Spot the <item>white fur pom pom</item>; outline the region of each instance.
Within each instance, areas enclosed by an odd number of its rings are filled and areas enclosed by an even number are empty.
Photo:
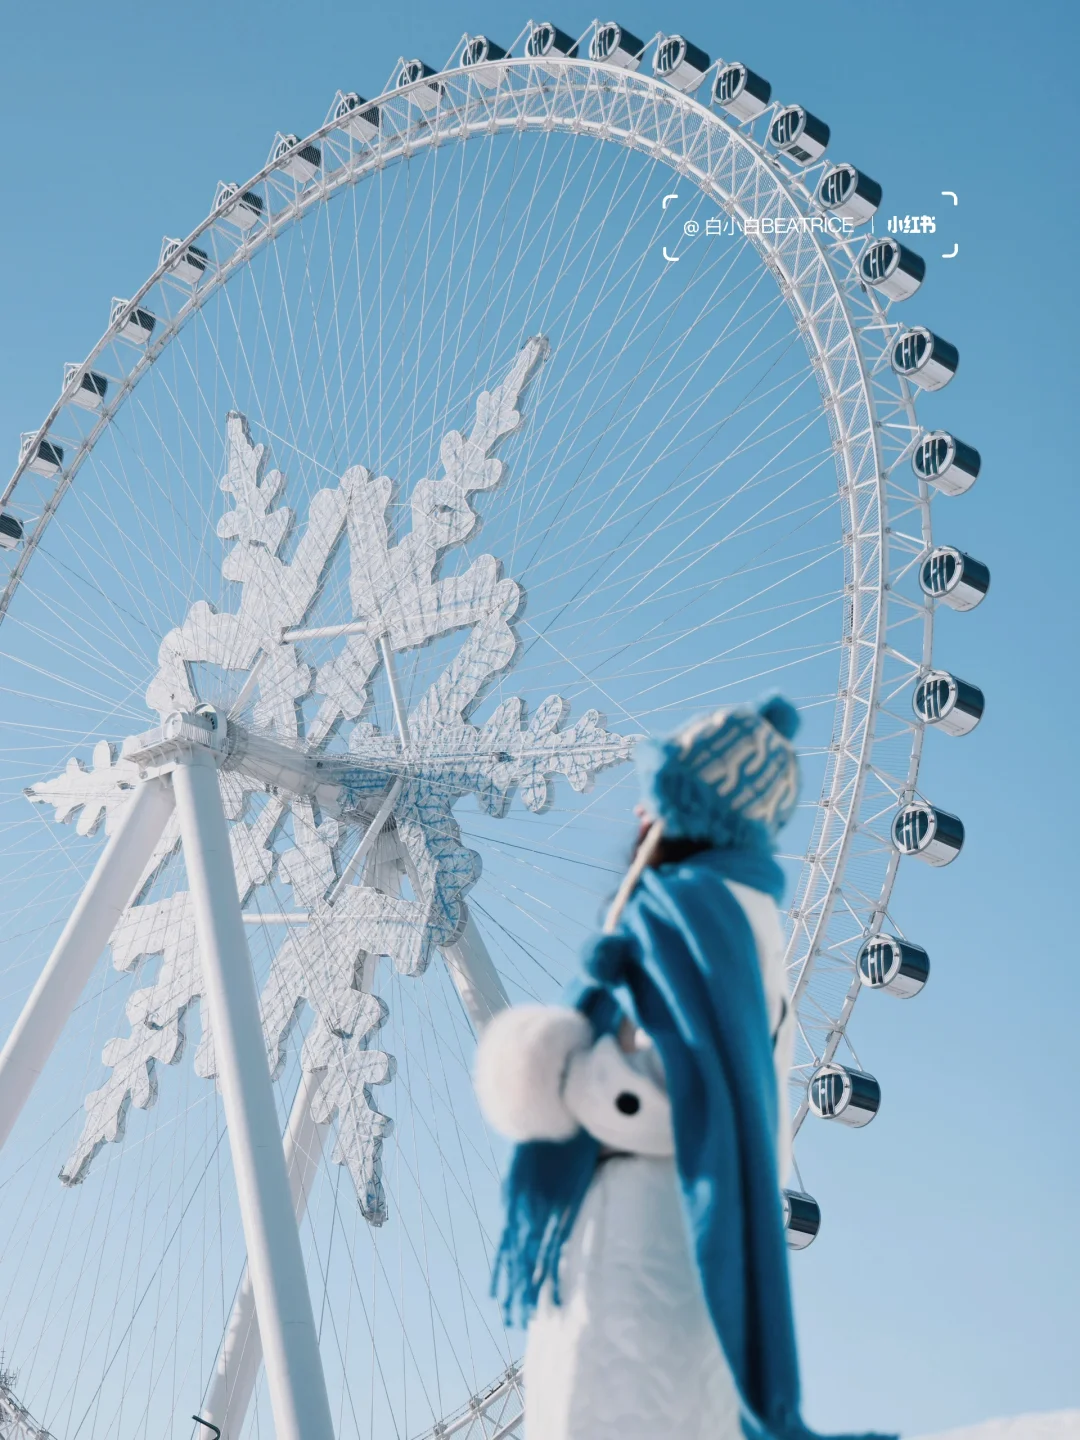
[[[562,1085],[570,1056],[593,1045],[592,1027],[582,1014],[566,1007],[526,1005],[507,1008],[492,1019],[480,1036],[474,1078],[475,1088],[484,1115],[493,1128],[514,1141],[570,1139],[580,1128],[562,1098]]]

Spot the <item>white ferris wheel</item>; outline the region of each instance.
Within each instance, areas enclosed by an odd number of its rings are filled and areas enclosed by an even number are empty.
[[[909,318],[924,260],[872,224],[882,188],[860,168],[833,160],[828,126],[742,64],[712,58],[679,35],[642,39],[597,22],[579,39],[535,23],[508,49],[468,35],[444,70],[403,59],[379,98],[340,92],[316,131],[281,135],[250,182],[219,185],[210,214],[183,239],[165,239],[158,266],[134,297],[112,301],[107,329],[32,434],[0,499],[3,903],[0,1104],[0,1343],[26,1409],[59,1440],[144,1436],[513,1436],[521,1427],[517,1347],[488,1292],[503,1156],[481,1123],[469,1081],[475,1031],[506,1001],[557,995],[630,846],[634,741],[708,707],[781,689],[802,709],[806,790],[790,839],[789,974],[801,1024],[791,1114],[866,1124],[881,1094],[847,1039],[853,1004],[865,988],[910,997],[926,982],[928,960],[888,913],[901,854],[944,865],[960,850],[963,825],[916,790],[925,728],[961,735],[981,717],[982,693],[931,661],[934,606],[972,608],[990,583],[984,565],[931,537],[931,502],[975,481],[978,452],[916,415],[915,397],[952,379],[957,350]],[[809,1244],[821,1218],[802,1178],[789,1196],[790,1243]]]

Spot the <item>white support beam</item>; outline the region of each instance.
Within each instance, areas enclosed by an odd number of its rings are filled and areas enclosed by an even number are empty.
[[[146,863],[165,828],[174,806],[172,786],[167,779],[155,778],[138,784],[36,983],[0,1055],[0,1147],[4,1144],[56,1043],[122,913],[139,884]]]
[[[263,1350],[250,1271],[244,1271],[200,1417],[221,1430],[221,1440],[239,1440],[256,1386]],[[510,1004],[504,987],[471,915],[459,940],[442,951],[470,1022],[477,1035],[498,1011]],[[303,1074],[291,1110],[283,1148],[297,1224],[305,1215],[310,1189],[322,1157],[329,1126],[312,1121],[310,1105],[323,1074],[322,1070]],[[371,843],[364,848],[363,863],[374,867],[370,880],[389,893],[397,893],[397,865],[402,865],[415,889],[419,882],[408,856],[396,835],[385,834],[381,823],[371,826]],[[370,983],[370,959],[365,969],[365,989]]]
[[[464,931],[457,941],[450,945],[442,947],[442,952],[473,1028],[478,1035],[492,1018],[511,1003],[481,935],[470,912]]]
[[[347,637],[357,635],[370,635],[372,626],[368,621],[355,621],[338,624],[313,627],[287,627],[282,630],[280,638],[282,643],[291,643],[302,640]]]
[[[271,912],[247,911],[243,913],[243,922],[249,926],[282,925],[289,927],[296,926],[306,926],[310,921],[310,913],[305,911],[285,912]]]
[[[249,1269],[245,1268],[200,1417],[221,1430],[221,1440],[239,1440],[264,1357]],[[292,1106],[284,1143],[284,1155],[297,1224],[306,1212],[311,1187],[321,1161],[329,1124],[316,1123],[311,1116],[311,1103],[326,1071],[320,1069],[303,1073]]]
[[[267,658],[267,652],[262,649],[255,660],[238,694],[232,703],[226,719],[230,720],[238,718],[254,692]]]
[[[403,752],[407,752],[411,743],[406,710],[397,679],[393,650],[388,637],[384,634],[379,640],[379,647],[384,663],[387,681],[390,689],[393,710]]]
[[[221,1430],[220,1440],[239,1440],[255,1388],[263,1352],[250,1275],[245,1269],[218,1355],[215,1371],[199,1416]],[[303,1073],[292,1105],[284,1143],[284,1153],[297,1224],[305,1215],[312,1184],[320,1166],[330,1123],[316,1123],[311,1116],[311,1104],[326,1071],[321,1069]],[[397,849],[385,840],[367,860],[374,869],[374,882],[389,893],[399,893],[395,858]],[[364,988],[369,990],[372,979],[372,958],[367,956],[364,967]]]
[[[214,760],[209,752],[196,747],[174,767],[172,775],[216,1057],[254,1300],[265,1358],[276,1440],[333,1440],[332,1419],[267,1060],[256,988],[248,951],[228,833]]]
[[[330,903],[336,901],[345,887],[351,884],[354,876],[366,862],[381,834],[401,792],[404,782],[399,776],[391,784],[377,811],[370,822],[356,849],[350,857],[329,895]]]

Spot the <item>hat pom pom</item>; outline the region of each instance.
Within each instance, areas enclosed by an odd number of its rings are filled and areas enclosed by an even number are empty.
[[[789,741],[793,740],[800,727],[801,721],[799,714],[795,707],[782,696],[777,695],[764,702],[759,708],[759,713],[781,736]]]
[[[627,968],[634,958],[635,953],[632,941],[626,935],[610,934],[601,934],[588,944],[582,956],[583,969],[590,979],[603,986],[612,986],[620,984],[625,976]]]

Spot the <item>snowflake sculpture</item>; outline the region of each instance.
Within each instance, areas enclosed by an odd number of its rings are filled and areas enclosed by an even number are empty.
[[[227,417],[227,471],[220,488],[234,500],[216,530],[229,544],[222,573],[242,587],[239,610],[223,613],[200,601],[162,643],[147,702],[161,713],[198,707],[190,666],[198,661],[256,676],[253,731],[295,745],[298,757],[325,756],[326,781],[315,796],[258,783],[239,765],[219,771],[242,906],[275,875],[289,886],[306,923],[293,928],[275,955],[260,1003],[272,1074],[284,1066],[288,1038],[305,1006],[313,1015],[302,1049],[301,1067],[318,1080],[310,1113],[317,1122],[337,1121],[336,1162],[348,1165],[363,1213],[374,1224],[386,1218],[379,1154],[392,1122],[378,1110],[371,1090],[393,1076],[394,1060],[373,1045],[387,1009],[366,987],[367,957],[388,956],[402,974],[420,975],[435,949],[453,943],[465,923],[464,897],[481,873],[479,856],[462,844],[452,807],[469,794],[491,815],[503,815],[515,789],[529,810],[545,808],[555,774],[583,792],[600,768],[628,759],[637,737],[609,733],[595,710],[569,725],[566,701],[549,695],[529,719],[521,698],[505,699],[482,727],[466,718],[494,679],[512,663],[518,646],[513,624],[523,591],[485,554],[456,576],[438,577],[441,556],[470,537],[479,520],[470,496],[499,485],[506,467],[492,453],[521,424],[520,398],[548,351],[546,339],[533,337],[521,350],[501,384],[478,397],[472,432],[450,431],[440,443],[443,478],[419,480],[410,495],[411,529],[393,544],[387,517],[393,482],[356,465],[312,499],[305,528],[288,563],[279,556],[294,522],[291,510],[277,503],[285,483],[239,413]],[[108,1041],[103,1056],[110,1077],[87,1097],[84,1130],[60,1176],[67,1185],[80,1183],[104,1143],[121,1140],[129,1107],[148,1108],[157,1096],[157,1066],[177,1064],[184,1050],[187,1016],[203,992],[193,910],[187,891],[145,899],[180,843],[173,823],[148,861],[140,891],[111,936],[113,965],[133,971],[149,956],[162,957],[154,984],[133,991],[127,1003],[128,1035]],[[454,658],[407,717],[408,745],[365,722],[372,679],[386,654],[418,647],[455,630],[468,630]],[[89,772],[72,759],[63,775],[31,787],[27,794],[90,835],[105,817],[108,830],[137,780],[137,767],[100,742]],[[348,536],[352,620],[364,624],[314,676],[285,634],[304,623],[336,547]],[[342,883],[342,857],[380,803],[393,794],[393,848],[383,836],[354,884]],[[196,1073],[215,1076],[212,1024],[203,1000]],[[354,721],[347,756],[328,750],[325,743],[341,720]],[[298,702],[313,691],[318,701],[313,721],[301,735]],[[405,898],[393,878],[403,868],[413,894]]]
[[[115,818],[124,807],[138,779],[138,766],[126,760],[118,762],[114,747],[102,739],[94,748],[90,771],[75,756],[69,759],[64,772],[53,779],[33,785],[26,792],[31,799],[52,805],[57,823],[66,823],[78,812],[76,831],[81,837],[96,834],[104,817],[106,834],[112,833]]]
[[[15,1393],[14,1387],[18,1380],[18,1374],[6,1368],[3,1352],[0,1352],[0,1440],[54,1440],[49,1431],[35,1421]]]

